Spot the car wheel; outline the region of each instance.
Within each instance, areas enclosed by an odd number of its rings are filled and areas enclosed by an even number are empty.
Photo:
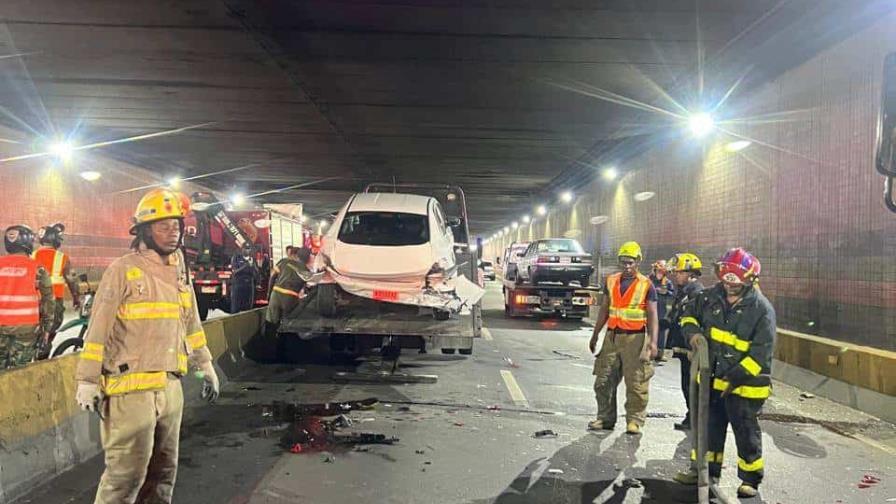
[[[322,284],[317,286],[316,290],[318,310],[321,316],[328,318],[333,318],[337,315],[336,298],[337,293],[336,288],[336,284]]]

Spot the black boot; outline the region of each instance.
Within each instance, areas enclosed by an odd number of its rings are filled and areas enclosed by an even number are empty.
[[[674,423],[674,429],[681,431],[687,431],[691,430],[691,425],[690,416],[688,412],[684,419],[679,423]]]

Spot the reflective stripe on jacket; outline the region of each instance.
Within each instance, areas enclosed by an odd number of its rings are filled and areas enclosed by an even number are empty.
[[[53,294],[56,299],[64,299],[64,288],[66,284],[66,280],[64,276],[64,270],[68,259],[66,254],[51,247],[43,246],[33,253],[33,258],[50,273],[51,280],[53,287]]]
[[[199,317],[195,294],[188,280],[181,253],[177,252],[169,257],[169,264],[164,264],[162,259],[156,252],[142,248],[113,262],[104,274],[94,301],[91,319],[77,371],[77,380],[100,383],[107,396],[146,390],[165,389],[168,372],[183,376],[188,372],[188,357],[197,365],[212,360]]]
[[[644,329],[647,323],[647,298],[650,286],[650,280],[645,276],[639,273],[629,286],[625,293],[621,293],[621,281],[622,273],[617,273],[607,277],[607,287],[610,297],[610,303],[608,323],[608,329],[619,329],[633,331]]]
[[[719,391],[731,387],[731,393],[750,399],[763,399],[769,397],[771,390],[771,370],[776,330],[776,319],[774,309],[764,295],[755,288],[750,288],[734,307],[727,306],[725,289],[719,284],[701,292],[693,304],[685,306],[685,312],[680,321],[682,331],[688,341],[693,334],[703,333],[708,341],[714,379],[713,388]]]
[[[40,321],[40,297],[35,280],[37,277],[39,265],[35,260],[23,255],[7,255],[0,258],[0,326],[37,326]]]

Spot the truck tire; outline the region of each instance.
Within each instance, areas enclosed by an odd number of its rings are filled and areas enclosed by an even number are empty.
[[[210,303],[206,296],[197,296],[197,306],[199,314],[200,320],[204,321],[207,319],[210,307]]]
[[[317,286],[316,290],[318,311],[321,316],[328,318],[335,318],[337,314],[336,299],[337,292],[336,289],[336,284],[322,284]]]

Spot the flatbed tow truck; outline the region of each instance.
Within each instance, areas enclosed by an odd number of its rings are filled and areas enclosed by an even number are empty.
[[[596,286],[583,287],[575,282],[568,284],[557,282],[540,282],[535,285],[523,282],[516,274],[516,263],[513,258],[516,252],[523,244],[514,244],[505,251],[503,274],[501,276],[505,315],[508,319],[526,316],[559,316],[566,319],[582,319],[587,317],[589,313],[589,307],[594,304],[594,300],[600,289]]]
[[[352,356],[366,354],[378,349],[383,361],[393,361],[392,372],[361,376],[350,373],[340,373],[348,381],[399,381],[410,382],[431,381],[424,377],[396,374],[398,356],[402,349],[415,349],[423,353],[429,348],[438,348],[445,354],[472,355],[474,339],[480,337],[482,326],[481,301],[463,308],[444,319],[434,317],[432,309],[384,302],[341,292],[336,317],[323,317],[316,303],[322,302],[321,289],[311,288],[305,301],[282,320],[278,332],[283,336],[304,339],[328,338],[331,350],[335,353]],[[464,194],[460,187],[407,184],[372,184],[364,192],[402,192],[432,196],[441,203],[449,220],[455,218],[460,221],[453,229],[455,237],[454,250],[459,273],[472,282],[481,284],[477,264],[479,253],[470,243]]]

